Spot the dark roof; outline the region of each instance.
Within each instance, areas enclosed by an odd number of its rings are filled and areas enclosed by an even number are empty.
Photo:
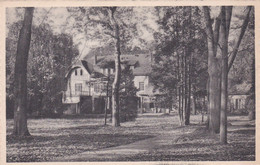
[[[98,72],[95,71],[91,73],[91,78],[100,78],[105,77],[105,75],[99,72]]]
[[[90,74],[95,71],[95,72],[99,72],[99,74],[103,67],[104,68],[114,68],[114,56],[113,56],[115,51],[114,47],[111,45],[109,45],[105,47],[101,47],[93,49],[85,56],[83,60],[78,60],[70,67],[68,72],[69,72],[76,66],[82,65]],[[122,49],[121,52],[122,52],[121,59],[121,63],[126,65],[135,66],[135,69],[133,70],[133,74],[137,76],[143,76],[148,75],[150,74],[152,70],[151,63],[151,55],[150,55],[148,50],[142,50],[138,48],[135,48],[131,50]],[[96,58],[96,64],[94,64],[95,60],[95,56]]]
[[[149,75],[149,72],[150,74],[152,70],[151,63],[151,56],[148,54],[134,54],[136,55],[128,54],[122,54],[120,60],[121,58],[121,63],[124,64],[132,66],[135,66],[135,69],[133,70],[133,74],[137,76],[142,76]],[[96,57],[97,61],[97,64],[93,66],[95,71],[95,67],[104,68],[114,68],[114,56],[110,55],[106,55],[108,56],[98,56]],[[92,62],[87,62],[94,64],[94,59],[95,57],[90,58],[92,59],[89,59],[87,60]],[[97,68],[96,68],[97,70],[99,69]]]
[[[135,60],[123,60],[125,61],[121,61],[121,63],[131,66],[135,66],[138,62]]]
[[[65,76],[66,78],[70,75],[73,70],[80,67],[81,66],[83,66],[89,73],[90,74],[92,75],[93,73],[93,78],[99,78],[103,76],[104,78],[104,75],[102,73],[98,72],[98,70],[96,66],[94,66],[90,63],[84,60],[77,60],[73,65],[69,67],[69,71],[68,72]]]
[[[102,47],[92,48],[84,58],[84,60],[88,61],[89,63],[89,59],[91,59],[95,56],[100,56],[98,57],[105,56],[113,56],[115,54],[115,50],[113,45],[111,44],[107,45]],[[149,52],[149,50],[144,50],[136,47],[132,49],[126,48],[121,48],[121,54],[129,54],[133,55],[138,54],[148,54]]]
[[[133,70],[133,75],[138,76],[147,76],[151,73],[152,69],[151,65],[146,65],[138,67]]]
[[[97,66],[101,68],[114,68],[115,64],[114,66],[114,60],[110,57],[112,56],[108,57],[110,56],[106,57],[108,58],[104,57],[98,58],[97,62]]]
[[[82,65],[84,66],[87,71],[91,74],[94,70],[94,68],[92,64],[87,62],[88,61],[81,60]]]
[[[240,84],[234,85],[230,88],[229,89],[228,94],[231,95],[248,95],[250,94],[251,84],[245,83]]]

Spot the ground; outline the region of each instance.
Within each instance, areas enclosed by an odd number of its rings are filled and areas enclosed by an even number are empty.
[[[191,126],[179,126],[178,116],[175,114],[168,115],[162,114],[141,114],[136,120],[131,122],[121,123],[121,127],[112,127],[110,123],[106,126],[103,125],[104,122],[102,118],[81,118],[59,119],[28,119],[28,128],[33,137],[27,138],[17,139],[10,136],[13,125],[13,120],[7,120],[7,162],[25,162],[54,161],[181,161],[222,160],[229,161],[246,160],[251,161],[255,160],[255,121],[248,121],[247,116],[232,116],[228,117],[229,124],[228,129],[228,145],[223,145],[218,142],[218,135],[211,135],[205,130],[205,126],[201,121],[201,115],[191,115]]]

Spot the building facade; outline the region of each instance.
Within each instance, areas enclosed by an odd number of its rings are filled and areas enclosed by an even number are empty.
[[[65,113],[70,114],[93,113],[102,113],[104,109],[107,81],[105,75],[99,72],[94,70],[93,66],[89,63],[83,60],[82,60],[73,65],[70,67],[68,72],[65,77],[67,85],[66,89],[63,93],[63,97],[62,100],[63,104],[67,104],[70,105],[68,109]]]
[[[110,55],[102,56],[95,55],[90,58],[83,60],[78,61],[78,62],[70,67],[67,74],[65,78],[67,83],[67,89],[64,91],[62,101],[65,104],[71,105],[65,113],[71,114],[92,113],[103,113],[105,106],[105,100],[108,99],[107,94],[107,85],[109,76],[114,74],[114,57]],[[128,65],[133,72],[134,78],[134,86],[138,89],[137,96],[139,101],[137,105],[136,105],[140,112],[149,111],[155,107],[155,102],[156,96],[160,94],[158,91],[155,91],[150,79],[149,75],[152,70],[151,66],[152,60],[150,54],[128,54],[126,55],[121,55],[121,66],[123,70]]]

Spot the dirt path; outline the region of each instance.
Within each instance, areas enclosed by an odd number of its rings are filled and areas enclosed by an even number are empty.
[[[202,135],[202,139],[196,139],[196,138],[192,140],[193,136],[199,136],[194,134],[198,128],[203,127],[200,125],[192,125],[184,127],[177,127],[172,130],[168,130],[162,133],[155,137],[142,140],[129,144],[92,151],[83,152],[78,154],[68,156],[60,157],[51,160],[52,162],[89,161],[106,161],[129,160],[151,160],[151,157],[157,156],[156,160],[160,160],[161,156],[164,154],[169,158],[168,152],[173,157],[168,160],[186,160],[186,158],[182,158],[179,154],[184,153],[192,155],[186,155],[188,159],[195,160],[200,160],[198,153],[202,155],[202,160],[206,159],[207,160],[232,160],[241,159],[225,156],[229,154],[222,155],[214,152],[219,150],[218,146],[219,147],[226,151],[232,155],[233,151],[237,155],[235,151],[244,148],[235,148],[236,137],[230,138],[230,144],[226,146],[219,145],[217,141],[213,139],[204,139]],[[239,139],[243,135],[237,133],[243,133],[243,131],[249,131],[253,132],[255,128],[255,121],[248,121],[246,117],[232,117],[232,120],[230,120],[229,132],[229,136],[233,136],[236,135]],[[198,150],[204,148],[212,150],[212,154],[210,155],[203,153],[204,151]],[[180,144],[184,146],[180,147],[184,150],[179,151]],[[204,145],[200,146],[203,140]],[[146,154],[147,158],[143,158]],[[200,145],[196,146],[197,142]],[[230,149],[231,146],[234,149]]]

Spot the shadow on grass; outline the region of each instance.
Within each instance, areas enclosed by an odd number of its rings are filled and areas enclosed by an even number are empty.
[[[153,154],[149,154],[143,155],[145,154],[134,156],[136,157],[131,157],[125,158],[119,161],[238,161],[238,160],[242,161],[246,161],[251,160],[249,161],[253,161],[256,159],[253,157],[249,158],[243,157],[231,157],[228,155],[222,154],[213,156],[212,154],[208,154],[204,153],[206,154]]]
[[[189,143],[181,142],[183,143],[175,144],[174,144],[170,146],[163,146],[166,148],[177,148],[175,149],[180,148],[184,148],[182,147],[189,148],[200,148],[207,147],[211,147],[215,145],[220,145],[217,143],[212,144],[206,143],[196,143],[192,142],[192,143],[187,142]]]
[[[133,157],[129,157],[121,159],[120,161],[185,161],[189,161],[196,160],[194,161],[205,160],[213,160],[209,157],[212,155],[208,154],[170,154],[172,153],[166,154],[166,153],[164,154],[152,153],[149,153],[145,154],[137,155]]]
[[[96,131],[100,129],[104,129],[106,127],[110,127],[107,125],[108,126],[102,125],[83,125],[83,126],[67,127],[52,129],[44,129],[39,131],[38,129],[37,132],[38,133],[46,133],[55,135],[60,134],[70,133],[72,134],[76,133],[73,131],[82,131],[82,134],[85,130],[88,135],[90,131],[91,132]]]
[[[245,129],[241,130],[229,131],[227,132],[231,133],[240,134],[251,135],[255,135],[255,130],[246,130]]]
[[[137,141],[142,140],[153,137],[154,136],[150,136],[139,134],[86,134],[81,134],[62,135],[56,136],[34,136],[28,137],[18,138],[8,135],[7,138],[7,150],[11,151],[15,150],[15,153],[10,152],[7,155],[7,162],[35,162],[35,161],[39,162],[53,159],[56,157],[62,156],[71,155],[87,151],[92,151],[100,149],[105,148],[123,145],[129,144]]]
[[[27,143],[27,144],[30,143],[37,141],[50,141],[55,139],[55,137],[49,136],[32,136],[20,137],[16,137],[12,135],[7,135],[6,137],[7,145],[10,144],[18,143],[22,144]]]
[[[67,128],[63,128],[57,129],[62,131],[65,130],[95,130],[106,127],[107,126],[102,125],[104,126],[96,125],[89,125],[85,126],[79,126]]]
[[[121,134],[70,134],[72,135],[68,135],[48,136],[38,136],[20,137],[16,137],[9,135],[7,135],[7,145],[17,143],[30,145],[34,145],[38,146],[41,143],[47,143],[51,145],[51,147],[53,147],[63,145],[72,145],[76,144],[79,145],[85,145],[90,143],[94,144],[95,143],[102,143],[106,147],[108,143],[110,147],[111,146],[114,146],[126,144],[145,139],[153,137],[153,136],[144,135],[136,134],[127,135]]]

